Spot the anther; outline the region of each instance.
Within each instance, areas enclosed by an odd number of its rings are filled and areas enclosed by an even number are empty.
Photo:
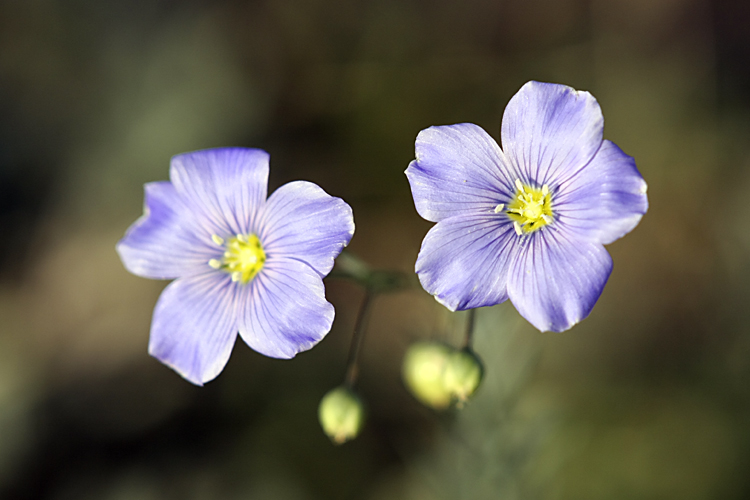
[[[541,218],[548,224],[552,222],[552,220],[549,216],[545,215],[542,215]]]
[[[219,245],[223,245],[225,240],[219,236],[215,234],[211,236],[212,241],[216,244]]]
[[[212,235],[212,241],[218,244],[220,240],[224,245],[224,251],[221,257],[208,260],[208,265],[214,269],[223,271],[229,274],[233,282],[238,282],[242,284],[246,284],[255,277],[262,268],[266,260],[265,252],[257,236],[253,234],[249,235],[238,235],[225,240],[217,235]]]
[[[520,179],[516,179],[515,181],[515,185],[519,191],[524,192],[524,188],[522,183],[521,183]]]
[[[500,204],[496,206],[494,210],[494,214],[495,212],[496,214],[502,211],[504,207],[504,204]]]
[[[549,190],[548,185],[544,184],[542,188],[542,193],[545,197],[546,196],[549,194]]]
[[[518,236],[522,236],[522,232],[521,227],[517,221],[514,221],[513,226],[515,231]]]

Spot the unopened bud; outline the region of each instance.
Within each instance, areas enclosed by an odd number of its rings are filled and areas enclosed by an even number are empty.
[[[425,405],[439,410],[447,408],[451,403],[451,393],[445,388],[444,377],[445,369],[451,352],[449,347],[443,344],[431,342],[418,342],[409,347],[405,355],[402,368],[402,374],[405,385],[416,398]]]
[[[462,407],[471,397],[478,388],[481,382],[483,375],[483,367],[481,362],[474,352],[467,349],[452,352],[448,360],[444,374],[444,381],[446,389],[453,397],[457,406]]]
[[[408,349],[405,356],[402,369],[402,374],[405,384],[412,394],[423,404],[437,410],[442,410],[454,405],[460,408],[468,401],[478,388],[482,380],[483,370],[480,360],[474,353],[467,349],[461,350],[436,342],[417,342]]]
[[[343,385],[328,392],[322,399],[319,405],[318,412],[319,421],[324,431],[335,444],[341,444],[357,437],[363,426],[365,418],[364,406],[360,398],[351,390]]]

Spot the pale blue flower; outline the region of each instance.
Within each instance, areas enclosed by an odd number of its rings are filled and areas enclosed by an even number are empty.
[[[145,187],[145,214],[129,228],[117,249],[126,269],[139,276],[155,279],[175,279],[162,293],[155,307],[151,326],[149,353],[195,384],[200,385],[215,378],[226,365],[238,333],[249,346],[258,352],[275,358],[288,358],[315,345],[330,331],[335,309],[325,298],[322,278],[331,271],[335,258],[348,243],[355,231],[351,208],[341,199],[332,197],[311,182],[297,181],[283,185],[267,199],[269,155],[258,149],[222,148],[178,155],[171,160],[170,181],[149,183]]]
[[[612,268],[612,260],[603,246],[632,231],[648,208],[646,185],[633,160],[610,141],[603,140],[603,116],[595,97],[563,85],[527,82],[510,101],[504,113],[501,130],[502,148],[482,128],[468,123],[427,128],[419,133],[416,142],[416,158],[406,171],[418,213],[427,220],[438,223],[425,236],[415,268],[423,287],[451,311],[494,305],[510,299],[520,314],[540,330],[564,331],[588,315],[601,294]]]

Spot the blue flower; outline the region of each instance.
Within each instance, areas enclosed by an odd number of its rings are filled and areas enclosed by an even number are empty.
[[[182,154],[171,158],[170,181],[146,183],[144,215],[130,227],[116,248],[126,268],[135,275],[155,279],[175,279],[162,293],[156,305],[151,326],[149,353],[195,384],[200,385],[215,378],[226,365],[238,333],[251,348],[269,357],[288,358],[315,345],[330,331],[335,309],[325,298],[322,278],[331,271],[335,258],[349,242],[354,232],[352,209],[342,200],[331,196],[311,182],[297,181],[283,185],[267,199],[269,154],[257,149],[223,148]]]
[[[611,273],[612,261],[604,246],[633,230],[647,210],[646,184],[632,159],[611,142],[603,139],[603,117],[597,101],[587,92],[580,92],[567,86],[529,81],[508,103],[501,126],[502,149],[481,127],[471,124],[431,127],[420,132],[416,141],[416,158],[406,170],[418,214],[436,224],[424,238],[415,268],[423,287],[451,311],[495,305],[510,299],[520,314],[541,331],[564,331],[588,316]]]

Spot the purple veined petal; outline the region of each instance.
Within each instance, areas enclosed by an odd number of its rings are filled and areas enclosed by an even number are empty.
[[[251,348],[264,355],[276,358],[292,358],[299,352],[308,350],[320,341],[330,330],[334,316],[334,308],[325,298],[324,284],[319,274],[302,261],[286,258],[269,258],[261,272],[244,288],[239,312],[239,326],[240,336]]]
[[[559,217],[559,222],[576,234],[590,241],[608,244],[630,232],[639,222],[648,209],[647,188],[646,183],[636,168],[635,161],[612,142],[605,140],[600,149],[589,164],[560,185],[558,195],[554,201],[554,208]]]
[[[509,266],[517,249],[518,238],[511,222],[505,214],[485,214],[456,216],[441,221],[430,230],[424,239],[416,264],[416,271],[423,288],[449,309],[454,311],[494,305],[503,302],[508,298],[506,290]]]
[[[410,184],[417,212],[426,220],[437,222],[452,216],[494,209],[499,203],[507,203],[515,191],[514,182],[517,175],[512,172],[503,152],[493,138],[479,126],[468,123],[446,126],[434,126],[423,130],[418,134],[416,142],[416,160],[412,161],[405,172]]]
[[[502,148],[507,158],[523,175],[520,181],[540,186],[547,184],[553,189],[556,181],[564,179],[588,163],[602,144],[603,132],[603,117],[597,101],[591,94],[562,85],[529,81],[510,100],[504,112],[501,129]]]
[[[540,331],[564,331],[588,316],[600,295],[612,269],[612,259],[601,244],[583,241],[574,237],[559,227],[549,226],[524,237],[523,243],[511,265],[508,282],[508,295],[519,313]]]
[[[237,335],[236,302],[238,285],[232,282],[228,274],[215,271],[176,280],[166,287],[156,305],[152,321],[148,353],[170,367],[187,380],[200,386],[213,379],[222,371],[230,356]]]
[[[258,235],[269,258],[292,258],[305,262],[323,277],[331,271],[335,259],[352,238],[355,228],[351,206],[339,198],[330,196],[323,189],[312,183],[304,181],[295,181],[283,185],[270,196],[259,217],[258,226]]]
[[[172,157],[170,169],[170,178],[178,192],[197,216],[197,221],[203,229],[204,236],[209,239],[213,233],[221,237],[250,233],[255,224],[256,215],[266,199],[269,168],[269,154],[259,149],[235,148],[217,148],[182,154]]]
[[[202,269],[207,263],[215,251],[192,232],[191,228],[193,224],[190,211],[186,209],[181,199],[170,182],[151,182],[144,186],[145,195],[144,214],[127,231],[125,235],[118,243],[116,248],[126,269],[135,275],[153,279],[172,279],[191,274]]]

